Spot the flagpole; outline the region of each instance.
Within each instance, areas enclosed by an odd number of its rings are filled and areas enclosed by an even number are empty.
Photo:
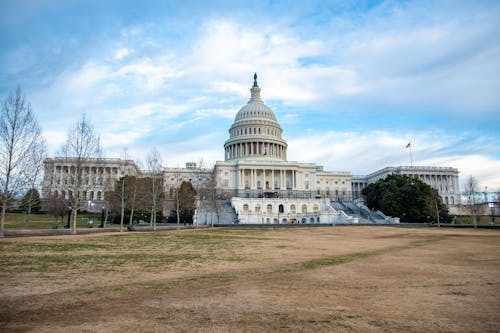
[[[412,151],[411,144],[409,148],[410,158],[410,167],[412,167]]]
[[[410,159],[410,167],[412,167],[412,155],[411,142],[409,142],[406,146],[406,147],[404,148],[409,149]]]

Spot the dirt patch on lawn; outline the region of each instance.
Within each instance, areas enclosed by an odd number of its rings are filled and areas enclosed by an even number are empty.
[[[0,284],[0,330],[15,332],[35,331],[40,332],[92,331],[109,332],[137,331],[146,332],[260,332],[264,331],[319,332],[498,332],[500,328],[500,232],[492,230],[407,229],[384,227],[326,227],[297,229],[225,229],[110,235],[94,235],[20,238],[0,241],[1,261]]]

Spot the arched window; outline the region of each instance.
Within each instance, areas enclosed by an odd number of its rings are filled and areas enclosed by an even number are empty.
[[[296,213],[296,207],[293,203],[290,207],[291,214],[292,213]]]
[[[313,206],[313,212],[318,212],[318,206],[319,205],[315,204]]]
[[[272,206],[273,205],[269,204],[267,206],[267,211],[268,213],[272,213]]]
[[[302,207],[302,213],[307,213],[307,205],[303,204]]]
[[[249,209],[249,208],[248,204],[244,204],[243,206],[243,210],[246,211],[250,210]]]
[[[279,213],[284,213],[284,205],[280,204],[279,207]]]
[[[258,212],[256,213],[260,212],[261,208],[259,204],[258,203],[255,207],[255,212]]]

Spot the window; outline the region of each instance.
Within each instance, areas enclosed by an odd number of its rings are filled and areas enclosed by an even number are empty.
[[[302,213],[307,213],[307,205],[303,204],[302,207]]]
[[[291,214],[292,213],[296,213],[296,207],[293,203],[290,207]]]
[[[248,211],[249,209],[249,208],[248,204],[244,204],[243,209],[244,211]]]
[[[256,213],[260,212],[261,208],[259,204],[258,203],[255,207],[255,212],[258,212]]]
[[[267,211],[268,213],[272,213],[272,206],[273,205],[269,204],[267,206]]]

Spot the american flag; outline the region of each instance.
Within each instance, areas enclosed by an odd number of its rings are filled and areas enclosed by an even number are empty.
[[[411,143],[410,142],[406,145],[405,149],[406,147],[406,149],[411,148]]]

